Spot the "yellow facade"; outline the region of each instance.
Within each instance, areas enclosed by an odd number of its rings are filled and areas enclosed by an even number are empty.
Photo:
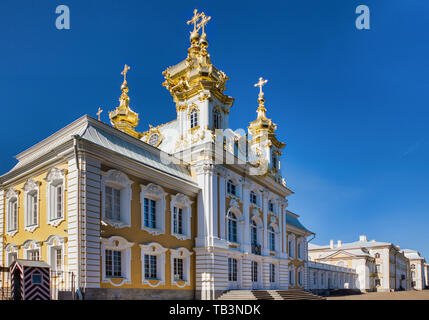
[[[15,184],[7,186],[6,190],[11,188],[19,192],[18,199],[18,230],[14,236],[10,236],[4,233],[4,244],[14,244],[18,246],[18,259],[25,259],[24,254],[24,250],[21,246],[28,240],[37,240],[41,245],[40,260],[47,261],[47,247],[44,242],[52,235],[57,235],[66,239],[67,239],[67,210],[66,201],[64,201],[64,219],[58,226],[54,226],[47,224],[47,182],[45,179],[50,168],[48,168],[37,174],[33,175],[31,173]],[[23,189],[24,185],[28,179],[33,179],[34,181],[39,183],[39,191],[38,208],[39,214],[38,219],[38,227],[32,232],[25,230],[24,219],[24,194]],[[54,167],[67,170],[67,162]],[[3,230],[6,230],[7,217],[5,216]],[[67,187],[64,191],[64,199],[67,199]],[[3,250],[3,261],[6,261],[6,252]],[[64,262],[67,266],[67,256],[64,252]],[[67,172],[65,175],[65,185],[67,185]],[[3,198],[4,205],[6,208],[6,198]]]

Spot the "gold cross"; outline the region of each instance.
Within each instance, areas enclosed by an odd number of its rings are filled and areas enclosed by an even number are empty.
[[[204,30],[206,24],[211,20],[211,17],[210,16],[206,16],[203,11],[201,14],[201,20],[199,24],[197,26],[199,31],[200,28],[202,28],[202,34],[206,33],[205,32],[205,28]]]
[[[260,76],[258,83],[254,84],[255,87],[259,87],[260,89],[260,93],[258,94],[263,94],[262,88],[268,81],[269,80],[265,80],[261,77]]]
[[[103,111],[99,106],[98,111],[97,113],[96,113],[98,117],[98,120],[101,121],[100,118],[100,116]]]
[[[199,26],[197,30],[197,23],[200,18],[204,13],[198,13],[197,9],[194,10],[194,15],[192,19],[188,21],[187,22],[188,25],[192,23],[194,24],[194,28],[193,32],[197,31],[199,30]]]
[[[121,73],[122,76],[123,74],[124,78],[124,82],[126,82],[126,77],[127,73],[130,69],[130,68],[126,63],[123,70]]]

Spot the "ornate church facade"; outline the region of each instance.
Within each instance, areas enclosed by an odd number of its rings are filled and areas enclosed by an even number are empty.
[[[283,289],[308,287],[307,237],[313,233],[300,224],[298,215],[289,211],[287,197],[292,194],[281,174],[281,157],[285,144],[277,140],[275,133],[277,126],[266,116],[265,97],[262,88],[267,81],[260,78],[255,86],[259,88],[257,118],[249,124],[247,135],[227,128],[234,99],[224,93],[228,76],[213,65],[207,50],[208,44],[205,28],[210,17],[196,11],[188,24],[193,25],[186,59],[164,71],[165,85],[176,105],[177,119],[142,132],[135,131],[140,119],[130,106],[129,89],[126,77],[129,67],[125,65],[118,108],[108,113],[112,126],[85,115],[18,155],[16,166],[0,178],[0,265],[9,266],[16,258],[46,261],[52,269],[72,272],[76,277],[76,284],[86,299],[214,299],[228,289]]]

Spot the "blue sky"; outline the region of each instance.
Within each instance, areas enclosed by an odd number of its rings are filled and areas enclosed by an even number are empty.
[[[361,233],[372,239],[394,242],[404,248],[414,248],[429,257],[428,227],[429,223],[429,160],[428,106],[429,96],[429,43],[427,33],[429,26],[429,2],[418,0],[335,0],[254,1],[71,1],[9,1],[0,2],[0,36],[2,40],[0,86],[2,111],[0,172],[4,173],[15,164],[13,156],[31,146],[84,114],[94,116],[99,106],[103,108],[102,120],[108,122],[107,112],[117,107],[122,78],[120,73],[125,63],[131,66],[128,78],[132,108],[141,115],[140,131],[175,118],[175,106],[169,93],[161,84],[163,69],[185,59],[190,28],[186,23],[195,7],[213,17],[206,30],[210,44],[208,49],[214,64],[230,77],[226,93],[237,99],[230,114],[231,129],[245,128],[256,116],[258,90],[252,86],[261,75],[270,81],[264,88],[268,114],[278,125],[278,138],[286,143],[282,168],[288,184],[296,193],[289,198],[290,209],[301,215],[302,222],[318,235],[313,243],[327,243],[331,240],[355,241]],[[61,4],[69,5],[71,13],[71,30],[55,29],[55,7]],[[355,8],[361,4],[368,5],[371,13],[371,30],[357,30],[355,26]]]

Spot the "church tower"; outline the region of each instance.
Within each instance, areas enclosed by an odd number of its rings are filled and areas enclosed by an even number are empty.
[[[260,77],[258,82],[254,86],[259,88],[257,115],[257,119],[251,122],[248,128],[252,137],[250,143],[253,154],[257,155],[259,160],[264,162],[264,164],[260,164],[261,167],[265,167],[266,172],[272,175],[276,181],[280,183],[281,176],[280,171],[280,159],[282,154],[282,150],[286,144],[277,140],[275,133],[277,126],[271,119],[267,118],[266,114],[267,110],[265,106],[265,98],[262,88],[268,81]]]
[[[205,28],[211,17],[205,15],[204,12],[199,13],[194,9],[194,17],[186,23],[193,24],[193,30],[190,35],[190,45],[186,59],[176,65],[167,68],[163,73],[165,80],[163,84],[171,94],[176,104],[178,137],[174,148],[174,152],[182,151],[193,145],[199,144],[204,142],[213,141],[215,129],[223,129],[228,128],[228,121],[230,109],[234,100],[233,98],[224,94],[225,87],[226,83],[229,79],[224,72],[216,68],[211,62],[210,55],[207,50],[208,44],[207,36],[205,32]]]

